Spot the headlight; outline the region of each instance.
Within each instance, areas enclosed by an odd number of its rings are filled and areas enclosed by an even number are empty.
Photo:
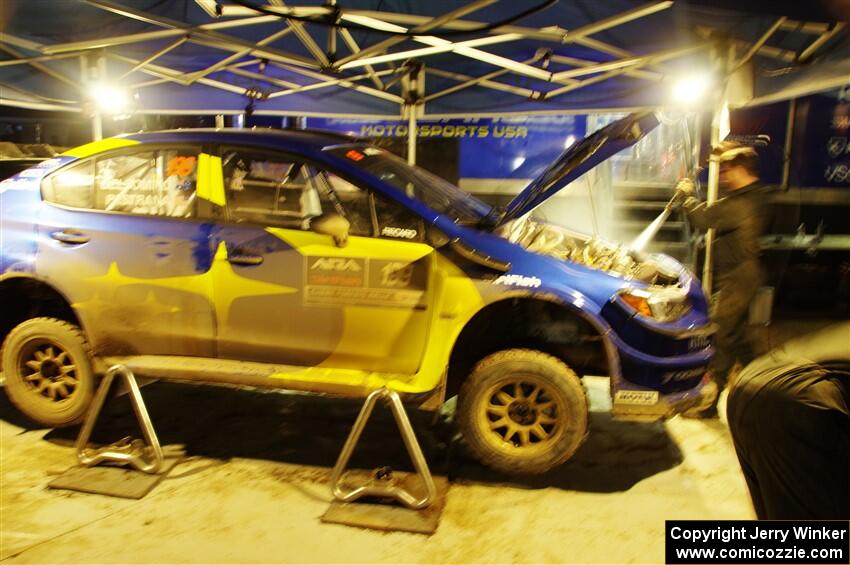
[[[625,304],[639,314],[649,317],[660,322],[669,322],[680,318],[690,311],[691,305],[687,297],[687,290],[676,287],[653,290],[631,288],[621,291],[620,297]]]

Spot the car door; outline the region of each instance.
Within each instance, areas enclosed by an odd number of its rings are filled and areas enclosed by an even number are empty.
[[[229,223],[220,231],[222,246],[215,259],[229,262],[233,275],[249,282],[236,286],[230,276],[217,280],[215,290],[218,319],[218,352],[222,357],[306,366],[316,366],[411,374],[419,368],[428,330],[432,247],[420,241],[419,220],[396,204],[349,183],[301,157],[246,148],[225,148],[221,154]],[[351,223],[351,234],[345,247],[338,247],[330,236],[310,231],[310,220],[328,211],[345,215]],[[416,227],[401,234],[408,239],[381,237],[380,220],[392,217]]]
[[[133,147],[78,161],[47,176],[41,185],[44,203],[40,216],[36,272],[66,296],[81,319],[94,353],[101,355],[158,354],[214,356],[214,313],[210,299],[212,255],[210,236],[211,226],[195,219],[196,184],[206,180],[198,177],[198,147]]]

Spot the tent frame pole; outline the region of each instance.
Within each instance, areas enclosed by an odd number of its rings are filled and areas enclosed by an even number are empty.
[[[462,17],[467,14],[481,9],[496,2],[498,0],[476,0],[440,16],[428,19],[415,27],[410,31],[417,32],[426,32],[434,28],[443,26],[447,23]],[[370,56],[376,53],[385,52],[391,47],[406,40],[407,36],[391,37],[362,49],[356,53],[354,53],[335,62],[335,66],[338,67],[347,63]]]
[[[360,49],[359,45],[354,38],[350,31],[344,28],[339,28],[338,32],[340,36],[346,44],[352,53],[359,53]],[[383,82],[376,76],[374,66],[368,64],[363,67],[370,75],[371,79],[377,88],[383,90],[384,86]]]
[[[446,95],[477,85],[493,90],[510,93],[527,98],[534,96],[535,91],[525,88],[510,85],[496,81],[490,80],[511,72],[507,69],[500,69],[479,77],[474,77],[467,75],[429,67],[429,72],[442,77],[463,81],[461,83],[431,94],[425,97],[423,101],[428,102]],[[525,64],[530,64],[539,61],[541,57],[536,56],[523,62]]]
[[[719,195],[719,175],[720,163],[719,156],[714,153],[714,149],[718,147],[721,141],[721,121],[724,116],[728,100],[728,88],[727,73],[732,63],[734,56],[734,46],[717,46],[714,52],[715,66],[717,70],[717,76],[721,77],[722,85],[714,98],[710,128],[710,141],[711,149],[709,160],[706,207],[711,207],[717,202]],[[705,232],[705,258],[702,277],[703,288],[706,295],[710,296],[713,288],[713,275],[714,241],[715,231],[712,227]],[[722,49],[722,53],[718,52]]]
[[[190,85],[199,79],[204,77],[225,67],[230,64],[235,62],[242,58],[251,54],[256,50],[253,48],[247,48],[243,50],[235,52],[204,69],[189,74],[187,82]],[[261,47],[274,42],[293,32],[294,28],[290,27],[278,31],[258,41],[256,46]]]
[[[117,80],[119,81],[125,78],[131,74],[143,68],[169,52],[179,47],[189,40],[188,35],[180,38],[156,52],[127,71],[120,76]]]
[[[301,92],[310,91],[325,88],[332,86],[341,86],[351,88],[347,85],[359,80],[363,80],[371,77],[369,73],[364,74],[314,83],[307,85],[298,85],[292,88],[271,93],[268,97],[269,99]],[[385,93],[380,97],[396,103],[400,101],[400,97],[390,93]],[[397,72],[391,69],[372,73],[377,76],[383,76],[396,73]]]
[[[408,115],[408,117],[407,163],[411,165],[416,165],[416,161],[417,157],[416,153],[417,145],[417,129],[416,106],[413,104],[405,104],[405,110]]]

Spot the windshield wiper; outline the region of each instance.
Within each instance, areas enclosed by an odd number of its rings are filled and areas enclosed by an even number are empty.
[[[506,214],[506,209],[504,206],[494,205],[488,213],[475,223],[477,228],[489,231],[496,227]]]

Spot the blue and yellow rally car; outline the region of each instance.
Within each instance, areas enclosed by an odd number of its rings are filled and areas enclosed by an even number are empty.
[[[132,134],[81,146],[0,183],[0,333],[6,393],[19,410],[40,423],[59,427],[81,420],[93,396],[97,376],[114,363],[124,363],[141,376],[362,397],[382,386],[399,392],[411,403],[431,410],[458,394],[457,422],[473,454],[494,468],[517,473],[543,472],[569,459],[587,434],[587,402],[580,378],[584,374],[610,375],[614,415],[648,420],[669,416],[699,402],[712,347],[706,300],[695,278],[665,255],[647,255],[535,219],[529,214],[543,201],[601,161],[637,141],[658,123],[651,113],[641,113],[616,121],[571,147],[504,209],[491,207],[437,177],[380,148],[337,134],[303,131],[191,130]]]

